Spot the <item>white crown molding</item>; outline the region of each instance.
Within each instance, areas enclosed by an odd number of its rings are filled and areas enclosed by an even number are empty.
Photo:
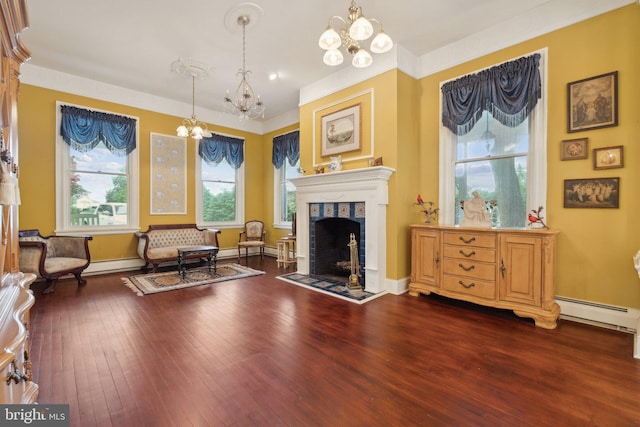
[[[546,2],[525,15],[486,29],[470,36],[422,55],[419,59],[418,78],[422,78],[438,72],[531,39],[596,16],[622,7],[635,2],[634,0],[556,0]]]
[[[172,100],[86,78],[33,65],[27,62],[21,66],[21,74],[20,79],[22,83],[49,89],[92,98],[180,117],[184,117],[186,111],[191,111],[193,105],[186,103]],[[199,119],[204,122],[258,134],[264,134],[264,126],[262,122],[251,120],[245,120],[241,121],[235,116],[210,110],[199,108]]]

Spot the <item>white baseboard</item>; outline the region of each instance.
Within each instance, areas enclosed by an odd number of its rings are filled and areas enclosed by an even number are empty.
[[[556,297],[557,302],[561,308],[561,312],[560,317],[565,319],[594,325],[613,329],[634,334],[634,342],[633,357],[640,359],[640,336],[637,331],[640,331],[640,310],[631,308],[613,306],[561,297]]]
[[[103,274],[113,272],[141,269],[145,264],[143,260],[139,258],[133,258],[129,259],[112,260],[102,261],[92,261],[88,268],[83,273],[83,275],[88,275]],[[218,260],[229,259],[237,259],[238,251],[234,248],[220,250],[217,257]],[[276,249],[267,247],[265,250],[265,255],[276,257]],[[255,255],[250,249],[249,255]],[[171,265],[171,263],[161,264],[164,265]]]

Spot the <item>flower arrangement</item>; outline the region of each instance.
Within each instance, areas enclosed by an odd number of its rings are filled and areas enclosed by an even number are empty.
[[[549,227],[545,224],[544,219],[541,215],[542,209],[543,211],[543,206],[538,206],[540,207],[536,210],[532,210],[528,215],[528,221],[529,221],[528,225],[533,228],[547,228]]]
[[[430,224],[435,222],[439,209],[434,207],[434,203],[430,201],[426,203],[418,193],[415,205],[420,206],[422,210],[426,216],[426,223]]]

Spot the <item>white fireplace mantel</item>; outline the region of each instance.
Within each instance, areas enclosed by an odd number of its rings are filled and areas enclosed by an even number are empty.
[[[365,291],[376,293],[387,291],[386,280],[386,207],[388,203],[388,181],[395,169],[383,166],[376,166],[367,168],[304,176],[290,180],[296,187],[297,228],[296,235],[298,274],[309,274],[310,263],[309,256],[310,251],[309,244],[309,204],[314,203],[351,202],[365,202]]]

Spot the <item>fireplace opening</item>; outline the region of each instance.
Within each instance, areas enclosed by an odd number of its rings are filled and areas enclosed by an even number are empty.
[[[335,218],[325,218],[314,222],[315,250],[312,265],[314,269],[311,273],[317,275],[347,282],[351,271],[351,249],[349,245],[351,233],[355,236],[355,240],[360,247],[361,239],[360,231],[361,223],[345,218]],[[360,266],[359,274],[364,278],[364,254],[362,248],[358,247]]]

